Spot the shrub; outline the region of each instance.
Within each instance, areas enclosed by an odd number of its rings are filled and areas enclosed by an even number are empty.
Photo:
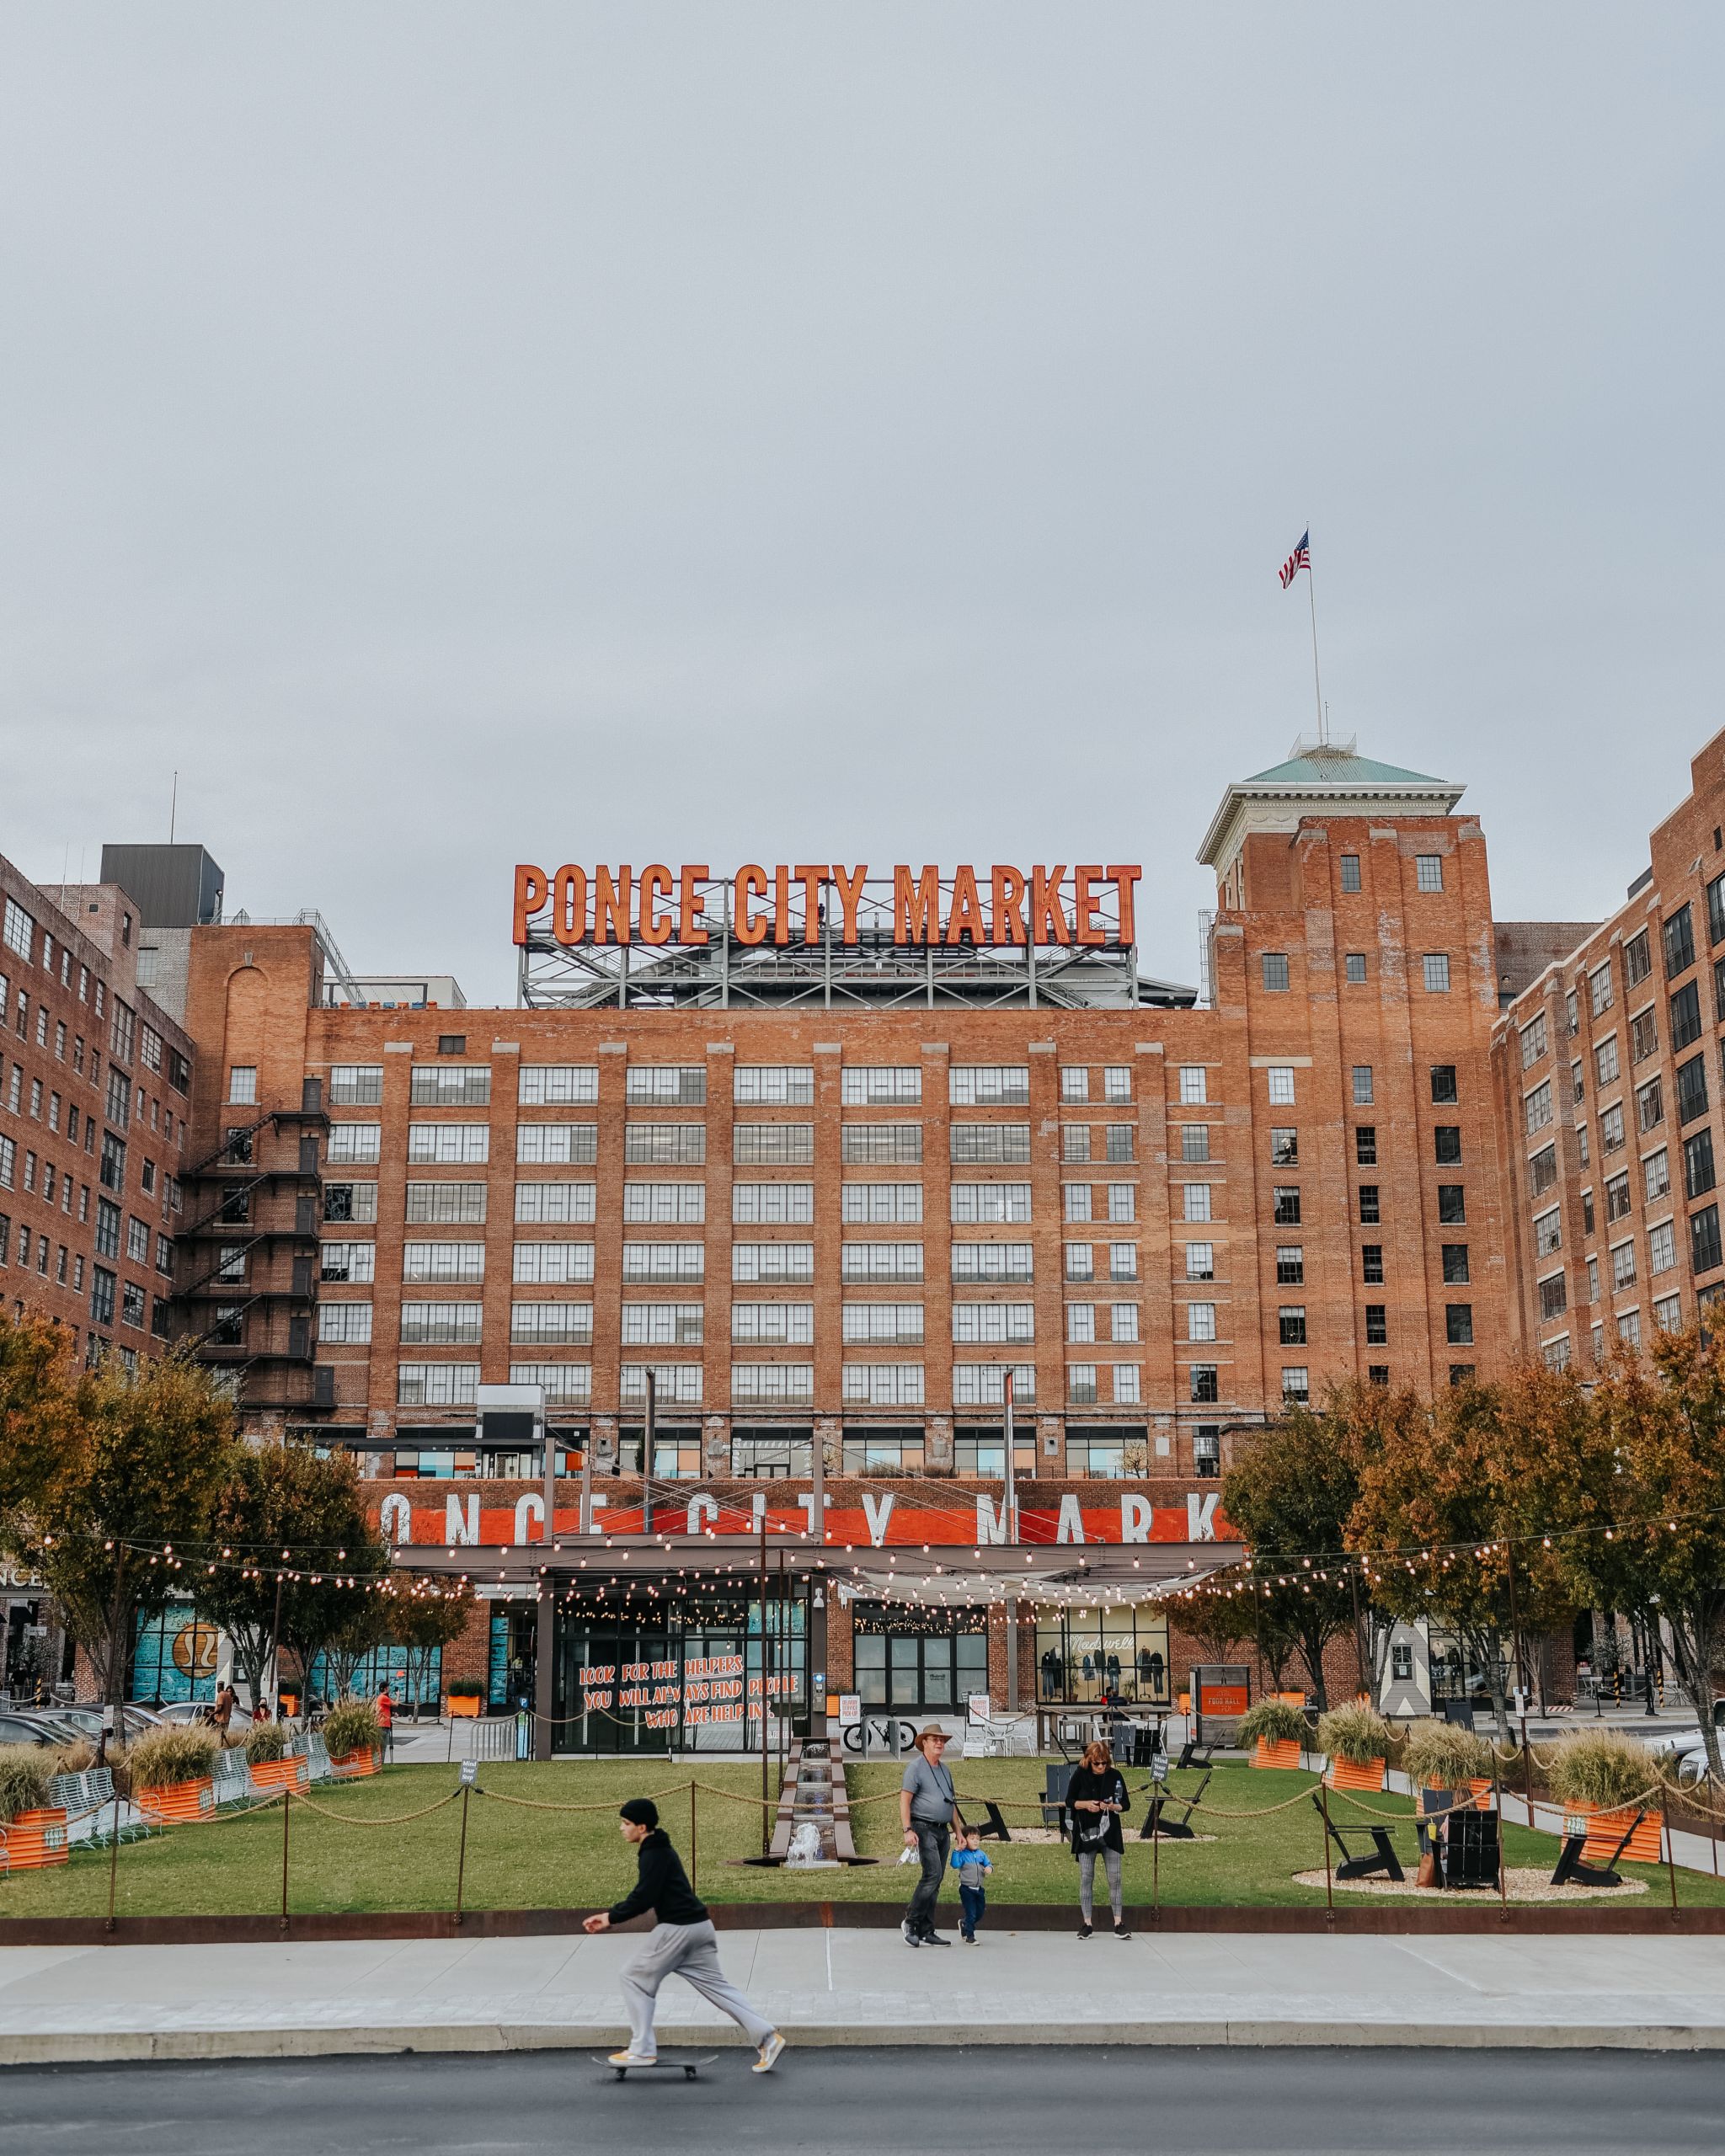
[[[244,1740],[247,1760],[253,1764],[278,1761],[284,1756],[286,1732],[280,1722],[264,1721],[254,1724]]]
[[[1331,1758],[1363,1767],[1388,1758],[1394,1743],[1394,1733],[1388,1723],[1370,1706],[1350,1703],[1329,1710],[1319,1719],[1316,1731],[1318,1747]]]
[[[53,1754],[48,1748],[24,1745],[0,1745],[0,1824],[8,1823],[20,1812],[43,1808],[48,1802],[50,1780],[56,1768]]]
[[[1558,1741],[1545,1771],[1552,1796],[1562,1804],[1593,1806],[1606,1811],[1616,1810],[1643,1796],[1662,1779],[1659,1768],[1642,1744],[1625,1733],[1597,1729],[1569,1734]]]
[[[346,1699],[330,1710],[322,1729],[326,1748],[332,1759],[346,1757],[355,1753],[374,1749],[382,1743],[382,1726],[374,1708],[367,1702]]]
[[[132,1790],[171,1785],[201,1780],[212,1774],[220,1745],[216,1732],[203,1725],[162,1726],[136,1739],[126,1751],[126,1762]]]
[[[53,1753],[53,1773],[57,1774],[81,1774],[93,1767],[96,1763],[96,1748],[87,1739],[81,1739],[56,1748]]]
[[[1493,1758],[1489,1741],[1461,1726],[1429,1718],[1413,1724],[1404,1737],[1402,1761],[1415,1787],[1463,1788],[1473,1780],[1490,1777]]]
[[[479,1681],[469,1679],[458,1679],[449,1682],[445,1688],[446,1697],[478,1698],[481,1696],[483,1688]]]
[[[1310,1731],[1304,1714],[1287,1702],[1272,1697],[1262,1699],[1242,1716],[1237,1726],[1236,1737],[1239,1745],[1250,1749],[1260,1738],[1272,1744],[1295,1740],[1304,1745]]]

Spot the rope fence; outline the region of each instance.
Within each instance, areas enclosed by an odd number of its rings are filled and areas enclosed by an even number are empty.
[[[142,1808],[141,1822],[156,1839],[167,1827],[227,1825],[279,1813],[281,1825],[278,1914],[284,1934],[291,1924],[292,1818],[300,1812],[340,1828],[398,1831],[461,1806],[454,1918],[462,1923],[470,1801],[476,1796],[504,1808],[531,1814],[576,1816],[616,1815],[619,1801],[568,1801],[535,1797],[478,1780],[478,1762],[463,1763],[463,1779],[422,1806],[383,1813],[329,1801],[288,1785],[253,1794],[248,1800],[174,1819]],[[1454,1817],[1481,1810],[1483,1799],[1475,1789],[1454,1794],[1447,1803],[1428,1810],[1418,1791],[1397,1809],[1369,1801],[1368,1793],[1335,1787],[1308,1768],[1311,1779],[1284,1799],[1251,1807],[1227,1804],[1205,1793],[1203,1783],[1188,1796],[1165,1780],[1136,1786],[1134,1795],[1171,1801],[1181,1808],[1181,1820],[1244,1828],[1314,1806],[1322,1813],[1326,1905],[1334,1908],[1333,1809],[1390,1827],[1418,1827],[1423,1834]],[[632,1791],[662,1804],[686,1801],[691,1881],[698,1878],[697,1796],[768,1815],[782,1812],[788,1792],[767,1796],[692,1776],[649,1790]],[[1657,1772],[1644,1789],[1610,1812],[1627,1813],[1663,1808],[1664,1864],[1669,1874],[1672,1908],[1678,1908],[1675,1847],[1669,1807],[1674,1799],[1708,1820],[1725,1820],[1725,1809],[1676,1788],[1669,1776]],[[983,1811],[1046,1823],[1053,1812],[1066,1816],[1065,1800],[1052,1795],[1014,1796],[969,1789],[954,1791],[954,1804],[973,1815]],[[116,1827],[104,1854],[109,1873],[107,1929],[115,1929],[120,1842],[119,1812],[128,1801],[115,1796],[68,1817],[67,1826],[113,1811]],[[876,1805],[897,1806],[902,1790],[892,1786],[866,1794],[846,1794],[846,1807],[853,1817]],[[1525,1832],[1545,1832],[1535,1812],[1557,1813],[1562,1834],[1564,1815],[1575,1809],[1551,1796],[1529,1799]],[[1503,1845],[1503,1787],[1493,1779],[1498,1817],[1498,1896],[1505,1903],[1508,1857]],[[1170,1836],[1162,1832],[1131,1839],[1151,1841],[1152,1908],[1160,1908],[1160,1847]],[[1720,1870],[1717,1838],[1707,1834],[1717,1879]],[[1317,1882],[1311,1869],[1287,1876]],[[1356,1882],[1370,1891],[1377,1881],[1355,1875]],[[1202,1838],[1212,1843],[1234,1838],[1225,1833]],[[1279,1849],[1275,1876],[1279,1876],[1286,1853]],[[0,1918],[5,1914],[3,1886],[0,1886]]]

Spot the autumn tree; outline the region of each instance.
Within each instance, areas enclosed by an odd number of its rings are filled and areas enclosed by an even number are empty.
[[[61,1395],[43,1366],[37,1410],[52,1430],[56,1458],[35,1490],[13,1495],[0,1523],[0,1540],[45,1581],[72,1633],[96,1669],[105,1700],[122,1704],[137,1625],[161,1612],[175,1595],[205,1585],[198,1556],[218,1491],[235,1455],[232,1406],[209,1372],[176,1355],[127,1372],[116,1357],[80,1377]]]
[[[1466,1657],[1486,1671],[1495,1712],[1508,1717],[1500,1668],[1501,1641],[1511,1607],[1511,1536],[1530,1527],[1522,1473],[1546,1423],[1561,1424],[1578,1398],[1567,1381],[1540,1365],[1500,1385],[1471,1385],[1451,1388],[1429,1403],[1407,1393],[1380,1422],[1381,1448],[1362,1465],[1359,1497],[1348,1521],[1348,1546],[1361,1554],[1375,1609],[1391,1620],[1434,1621],[1454,1633]],[[1533,1550],[1519,1549],[1515,1598],[1524,1630],[1546,1630],[1568,1613],[1568,1592],[1557,1566]]]
[[[1669,1641],[1680,1684],[1697,1714],[1711,1774],[1725,1780],[1713,1712],[1713,1668],[1725,1653],[1725,1328],[1697,1321],[1680,1331],[1659,1333],[1642,1355],[1614,1357],[1593,1391],[1592,1425],[1572,1531],[1555,1545],[1579,1600],[1645,1615],[1661,1625]]]
[[[0,1318],[0,1521],[15,1509],[38,1502],[68,1451],[77,1414],[82,1374],[72,1360],[75,1337],[69,1330],[32,1312]]]

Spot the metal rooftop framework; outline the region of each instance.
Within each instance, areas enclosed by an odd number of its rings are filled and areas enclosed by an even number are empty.
[[[1135,943],[1121,943],[1117,903],[1111,895],[1099,906],[1105,940],[1099,945],[1055,944],[998,946],[973,942],[898,943],[894,934],[894,885],[889,878],[864,883],[854,943],[842,940],[837,903],[830,897],[819,909],[818,941],[746,942],[735,932],[733,883],[713,878],[702,882],[699,922],[710,940],[703,945],[595,940],[558,941],[547,918],[532,921],[518,953],[518,1003],[536,1009],[659,1008],[1070,1008],[1190,1007],[1198,999],[1194,988],[1140,977]],[[954,883],[942,879],[940,918],[951,912]]]

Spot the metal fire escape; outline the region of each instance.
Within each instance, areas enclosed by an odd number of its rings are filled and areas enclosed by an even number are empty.
[[[189,1275],[175,1286],[179,1337],[195,1348],[200,1360],[228,1374],[238,1406],[246,1409],[275,1408],[321,1414],[334,1406],[333,1372],[315,1364],[318,1258],[322,1209],[322,1145],[329,1123],[320,1079],[307,1077],[298,1107],[264,1108],[247,1123],[227,1126],[222,1145],[182,1175],[190,1219],[176,1238]]]

